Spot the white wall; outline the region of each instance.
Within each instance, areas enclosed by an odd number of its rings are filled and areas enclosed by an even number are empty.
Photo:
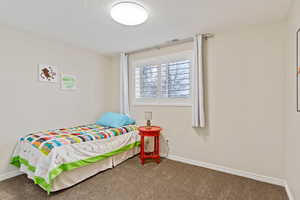
[[[295,0],[293,5],[291,8],[288,22],[287,45],[286,85],[286,149],[286,177],[288,185],[292,193],[296,199],[300,199],[300,156],[299,158],[300,150],[300,113],[296,111],[296,47],[296,33],[300,26],[300,0]]]
[[[144,123],[144,110],[153,110],[154,123],[163,127],[163,135],[169,142],[169,154],[180,156],[189,159],[211,163],[273,177],[284,178],[284,123],[285,115],[284,108],[285,92],[284,64],[286,27],[284,23],[259,26],[252,26],[237,30],[215,33],[215,37],[206,41],[206,104],[208,127],[200,130],[191,129],[191,107],[159,107],[131,106],[132,113],[140,124]],[[0,30],[0,85],[1,97],[0,104],[2,128],[0,144],[0,176],[15,169],[8,164],[10,156],[16,142],[17,138],[32,131],[69,126],[93,122],[104,111],[118,111],[119,103],[119,62],[117,58],[111,62],[110,58],[100,56],[93,52],[66,45],[59,42],[45,39],[33,34],[21,32],[1,25]],[[295,111],[294,76],[294,63],[289,63],[288,79],[287,106],[288,125],[287,152],[287,176],[293,191],[299,191],[298,176],[294,176],[300,164],[293,160],[299,150],[297,146],[298,115]],[[58,84],[42,83],[37,81],[37,65],[41,63],[57,65],[60,71],[78,76],[78,91],[62,91]],[[191,44],[186,44],[179,46],[135,55],[130,59],[139,59],[193,48]],[[293,41],[295,25],[290,25],[290,45],[294,45]],[[164,152],[168,151],[165,147]]]
[[[94,122],[101,113],[112,109],[110,90],[108,86],[112,75],[111,66],[111,59],[97,55],[96,53],[66,45],[57,41],[48,40],[32,34],[15,30],[5,26],[0,26],[0,109],[1,113],[0,118],[1,123],[0,142],[0,178],[8,172],[16,169],[8,164],[10,157],[18,138],[33,131],[55,128],[69,127],[75,125],[79,125]],[[60,83],[45,83],[37,81],[37,64],[52,64],[58,67],[59,72],[73,74],[77,76],[78,90],[72,91],[64,91],[60,89]]]
[[[189,159],[215,164],[277,178],[284,178],[284,112],[283,108],[284,102],[284,53],[285,23],[279,23],[260,26],[252,26],[237,30],[219,33],[215,33],[215,37],[207,41],[206,64],[205,74],[206,78],[206,108],[208,124],[207,128],[199,130],[191,128],[191,107],[155,106],[131,106],[133,116],[138,119],[138,123],[144,123],[144,111],[153,110],[154,123],[163,127],[163,136],[169,140],[169,154],[183,157]],[[179,46],[132,55],[131,60],[143,58],[192,48],[191,43]]]

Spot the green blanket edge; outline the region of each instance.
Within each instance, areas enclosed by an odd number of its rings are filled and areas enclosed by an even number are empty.
[[[51,191],[52,182],[61,172],[66,171],[67,171],[81,167],[103,160],[107,158],[115,155],[129,150],[135,147],[136,147],[140,146],[140,142],[136,142],[131,144],[130,144],[120,148],[114,151],[101,155],[73,162],[61,164],[61,165],[51,170],[51,171],[48,176],[49,176],[49,183],[47,183],[47,182],[44,178],[36,176],[34,178],[34,183],[39,185],[42,189],[43,188],[49,195]],[[28,169],[30,171],[35,172],[36,168],[35,166],[30,165],[30,163],[25,159],[19,156],[16,156],[11,159],[10,165],[11,164],[19,168],[20,168],[21,164],[25,165]]]

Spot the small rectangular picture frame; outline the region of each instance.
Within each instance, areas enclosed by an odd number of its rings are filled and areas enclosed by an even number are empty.
[[[61,89],[64,90],[76,90],[77,88],[77,84],[76,86],[77,81],[77,77],[74,75],[67,74],[61,73]]]
[[[56,66],[47,64],[38,64],[38,80],[42,82],[56,83],[58,80],[58,71]]]
[[[296,55],[297,53],[296,58],[296,105],[297,103],[296,108],[297,112],[300,112],[300,27],[297,31],[296,36]]]

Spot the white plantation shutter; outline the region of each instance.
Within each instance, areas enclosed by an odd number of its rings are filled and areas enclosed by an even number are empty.
[[[156,65],[150,65],[146,66],[136,67],[135,75],[136,79],[136,87],[135,85],[136,93],[136,98],[154,98],[158,96],[159,92],[158,83],[159,71],[159,67]]]
[[[160,64],[150,65],[140,65],[135,68],[135,95],[137,99],[142,98],[189,98],[191,95],[191,60],[184,59],[179,61],[171,62],[165,62]]]
[[[191,87],[190,78],[190,60],[182,60],[184,61],[175,62],[161,65],[161,95],[162,97],[171,98],[185,98],[190,96]]]

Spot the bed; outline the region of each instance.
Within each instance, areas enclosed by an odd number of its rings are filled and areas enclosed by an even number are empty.
[[[136,125],[129,125],[118,128],[108,128],[95,124],[91,124],[76,127],[50,130],[33,133],[27,135],[19,139],[10,163],[18,168],[37,184],[49,193],[67,188],[92,176],[106,169],[112,168],[129,158],[139,153],[140,137],[139,137]]]

